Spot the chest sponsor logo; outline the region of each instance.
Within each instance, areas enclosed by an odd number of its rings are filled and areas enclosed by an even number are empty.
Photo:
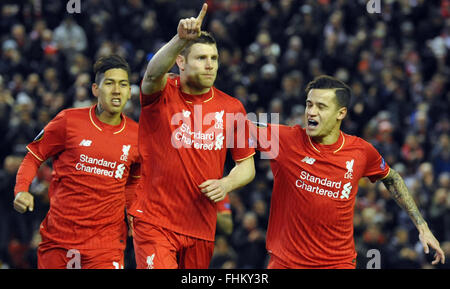
[[[187,110],[182,110],[182,112],[176,114],[172,117],[171,124],[174,125],[179,125],[177,129],[173,131],[171,140],[173,147],[178,148],[182,147],[213,151],[214,150],[221,150],[224,148],[225,136],[224,121],[225,111],[223,110],[202,115],[202,109],[201,105],[195,105],[193,113]],[[204,130],[203,125],[211,125],[208,129]],[[181,126],[179,124],[181,120]]]
[[[349,199],[351,193],[352,187],[351,183],[347,182],[343,186],[342,181],[333,181],[327,178],[323,178],[317,177],[313,175],[306,171],[302,171],[300,174],[300,178],[296,180],[295,184],[297,188],[322,196],[326,196],[330,198],[337,199]]]
[[[350,196],[351,190],[352,188],[351,183],[347,183],[343,186],[343,190],[342,190],[340,198],[342,199],[346,198],[344,199],[349,199],[349,194]]]
[[[122,179],[126,169],[126,165],[122,163],[118,163],[117,161],[108,161],[103,158],[100,159],[91,157],[85,154],[81,154],[78,161],[75,165],[75,170],[97,175],[109,177],[117,179]]]

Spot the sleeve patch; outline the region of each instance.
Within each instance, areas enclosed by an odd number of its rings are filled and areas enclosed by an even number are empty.
[[[43,137],[44,133],[44,129],[42,129],[38,135],[34,138],[33,142],[40,141]]]

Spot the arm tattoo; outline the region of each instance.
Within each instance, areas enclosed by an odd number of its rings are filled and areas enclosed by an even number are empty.
[[[401,176],[395,171],[392,168],[389,175],[384,179],[382,181],[391,194],[391,195],[400,207],[406,211],[416,226],[418,225],[425,224],[425,220],[423,218],[416,205],[412,196],[409,192]]]

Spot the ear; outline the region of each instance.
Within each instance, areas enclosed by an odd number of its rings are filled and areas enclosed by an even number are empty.
[[[347,113],[347,109],[346,107],[342,107],[338,110],[338,114],[337,118],[338,120],[342,120],[346,117]]]
[[[97,84],[95,83],[93,83],[91,89],[92,87],[92,94],[97,98],[98,98],[99,92],[99,88]]]
[[[185,57],[181,55],[178,55],[176,59],[176,63],[179,68],[180,71],[184,71],[185,67]]]

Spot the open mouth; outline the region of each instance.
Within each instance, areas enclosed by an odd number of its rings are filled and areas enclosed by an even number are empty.
[[[316,121],[312,119],[309,119],[307,125],[308,123],[308,127],[311,128],[315,128],[317,127],[319,123]]]
[[[121,104],[121,99],[119,98],[115,98],[111,100],[112,105],[115,106],[120,106]]]

